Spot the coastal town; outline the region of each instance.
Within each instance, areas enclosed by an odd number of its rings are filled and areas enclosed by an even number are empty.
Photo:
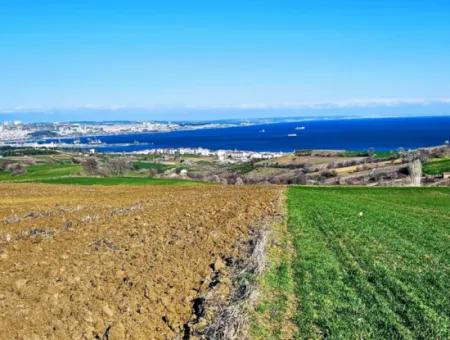
[[[48,138],[62,138],[92,136],[119,135],[125,134],[148,133],[193,130],[209,128],[222,128],[245,125],[250,125],[246,122],[233,123],[229,122],[201,122],[199,123],[151,121],[137,122],[130,121],[116,122],[68,122],[36,123],[26,123],[19,121],[4,121],[0,123],[0,144],[17,143],[23,143],[44,140]]]
[[[156,132],[164,132],[177,130],[182,128],[179,124],[172,123],[146,122],[104,122],[100,123],[92,122],[60,123],[56,122],[52,123],[23,123],[19,121],[5,122],[0,124],[0,142],[5,143],[9,141],[12,142],[29,141],[47,138],[55,138],[76,137],[98,135],[113,135],[129,133]]]
[[[200,147],[198,148],[158,148],[135,152],[135,154],[165,156],[163,155],[174,156],[178,155],[183,156],[187,156],[191,155],[195,156],[212,157],[216,159],[220,162],[245,162],[261,160],[267,160],[272,159],[286,155],[284,152],[262,152],[238,150],[212,150]]]
[[[224,128],[236,125],[210,122],[205,124],[160,122],[109,122],[43,123],[23,123],[18,121],[0,123],[0,145],[5,146],[31,148],[55,149],[92,154],[102,152],[101,147],[107,145],[101,141],[101,137],[126,134],[165,132],[211,128]],[[201,147],[183,147],[181,148],[154,148],[131,152],[140,155],[156,155],[168,157],[190,155],[214,158],[220,162],[226,163],[255,161],[260,160],[267,160],[286,155],[282,152],[263,152],[240,150],[213,150]],[[86,141],[82,143],[79,137],[88,137]],[[66,140],[66,138],[77,138],[74,140]],[[119,146],[124,144],[115,144]]]

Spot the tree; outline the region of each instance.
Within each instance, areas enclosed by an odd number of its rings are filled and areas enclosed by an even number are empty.
[[[100,170],[100,163],[97,158],[93,157],[88,157],[81,162],[81,164],[85,172],[89,175],[98,175]]]
[[[148,177],[152,178],[153,177],[160,173],[159,169],[153,168],[149,169],[148,170]]]
[[[127,158],[123,157],[119,157],[117,158],[113,158],[108,161],[106,165],[111,175],[118,176],[123,175],[127,172],[132,169],[130,162]]]
[[[307,183],[307,179],[306,175],[302,174],[301,174],[297,176],[295,180],[295,184],[306,185]]]

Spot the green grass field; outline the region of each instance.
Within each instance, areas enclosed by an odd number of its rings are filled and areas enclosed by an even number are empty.
[[[201,183],[197,181],[178,179],[167,179],[151,178],[145,177],[135,172],[131,172],[125,177],[91,177],[84,175],[82,167],[78,165],[67,162],[61,162],[57,163],[44,163],[27,166],[27,171],[24,175],[13,176],[8,172],[4,171],[0,171],[0,182],[35,182],[53,184],[67,184],[90,185],[177,185],[197,184]],[[160,164],[143,162],[143,168],[149,164],[148,169],[157,164],[156,169]]]
[[[431,175],[440,175],[444,172],[450,172],[450,159],[446,158],[447,159],[438,159],[432,160],[424,164],[423,168],[423,172],[426,174]]]
[[[373,339],[388,338],[449,339],[450,333],[450,189],[374,188],[311,188],[291,187],[288,191],[288,228],[296,254],[292,266],[297,304],[294,319],[298,329],[298,338]]]
[[[161,172],[171,168],[171,166],[164,164],[152,162],[140,161],[136,161],[138,162],[134,162],[133,165],[137,170],[146,169],[155,169],[161,171]]]
[[[368,151],[361,151],[347,150],[342,153],[343,156],[348,157],[365,157],[369,156],[369,155]],[[394,155],[398,152],[392,150],[390,151],[374,151],[373,154],[374,157],[381,158],[389,157]]]
[[[27,181],[36,181],[59,177],[74,176],[79,175],[82,171],[82,167],[79,165],[68,163],[46,163],[44,164],[37,164],[28,166],[26,174],[18,176],[13,176],[8,172],[4,171],[0,171],[0,181],[15,181],[13,182],[20,181],[18,182]]]

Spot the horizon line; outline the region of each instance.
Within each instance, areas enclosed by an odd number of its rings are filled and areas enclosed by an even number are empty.
[[[379,99],[362,99],[309,103],[300,102],[296,103],[264,104],[248,104],[224,105],[144,105],[95,105],[87,104],[83,105],[47,107],[41,106],[21,106],[0,108],[0,114],[29,113],[39,113],[50,114],[54,112],[58,112],[83,110],[116,111],[126,110],[137,111],[141,110],[145,111],[166,110],[242,110],[270,110],[309,109],[313,110],[330,109],[361,108],[386,107],[411,106],[412,105],[422,106],[435,105],[450,105],[450,98],[428,99],[419,98],[415,99],[389,98],[383,98]]]
[[[201,123],[206,124],[210,123],[227,122],[251,123],[253,125],[258,125],[284,123],[304,122],[313,121],[351,120],[382,119],[415,118],[437,118],[450,117],[450,113],[446,114],[424,114],[402,115],[398,114],[394,115],[364,115],[360,116],[352,115],[324,116],[295,116],[273,117],[234,118],[224,119],[213,119],[191,120],[172,119],[168,120],[143,120],[137,119],[91,120],[87,120],[83,119],[79,120],[55,121],[43,121],[23,122],[19,120],[21,124],[54,124],[58,123],[65,124],[90,123],[144,123],[148,122],[157,123]],[[0,121],[0,123],[8,123],[8,121]]]

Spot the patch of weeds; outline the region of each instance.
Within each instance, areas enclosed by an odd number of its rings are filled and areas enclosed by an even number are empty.
[[[293,337],[296,331],[296,327],[291,320],[295,310],[296,300],[295,302],[293,272],[291,266],[292,262],[293,250],[285,221],[272,228],[271,239],[267,249],[268,259],[268,263],[266,269],[258,283],[260,294],[259,300],[253,312],[250,316],[251,336],[256,339],[289,339]]]

